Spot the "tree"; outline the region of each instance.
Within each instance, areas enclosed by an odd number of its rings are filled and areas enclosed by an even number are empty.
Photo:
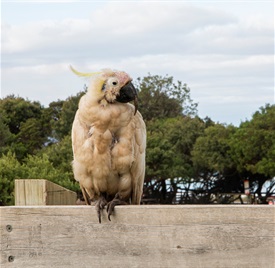
[[[21,97],[15,97],[14,95],[10,95],[5,98],[0,100],[0,111],[1,115],[4,114],[4,120],[6,124],[7,124],[9,128],[11,133],[16,134],[20,132],[21,125],[29,119],[32,118],[40,118],[42,110],[41,111],[42,108],[39,102],[32,102]]]
[[[243,192],[243,180],[230,153],[230,139],[237,129],[231,125],[227,126],[220,124],[215,124],[205,129],[204,134],[197,139],[192,152],[193,165],[196,171],[196,180],[200,185],[200,193],[207,202],[211,202],[212,197],[211,194],[216,193],[239,193]]]
[[[50,123],[51,130],[50,137],[48,145],[57,142],[60,135],[58,131],[57,125],[59,120],[60,120],[62,109],[62,107],[65,101],[63,100],[56,100],[58,101],[54,101],[49,104],[49,107],[45,108],[44,113],[45,117],[47,117]]]
[[[264,200],[268,196],[275,192],[275,179],[274,181],[275,172],[275,105],[268,105],[262,107],[255,113],[250,121],[243,122],[237,130],[231,140],[231,153],[239,171],[243,173],[244,178],[248,178],[252,189],[254,188],[260,199]],[[263,197],[262,192],[266,191],[262,188],[267,181],[271,182],[270,186],[267,190],[267,196]]]
[[[16,158],[15,154],[10,151],[6,154],[5,155],[4,153],[0,159],[0,203],[1,206],[6,205],[13,205],[14,203],[14,179],[21,178],[25,175],[21,168],[21,164],[19,162]]]
[[[146,168],[145,191],[145,195],[156,198],[161,203],[172,203],[179,189],[182,189],[184,183],[189,183],[194,175],[194,170],[192,165],[191,152],[196,140],[203,132],[205,125],[204,121],[197,117],[193,118],[186,116],[179,116],[175,118],[158,119],[152,120],[147,126],[147,135]]]
[[[79,92],[76,96],[72,96],[68,98],[64,101],[60,101],[50,103],[48,110],[47,108],[47,113],[49,114],[51,118],[52,134],[53,138],[58,140],[60,141],[64,137],[68,135],[70,135],[73,121],[75,116],[75,114],[78,108],[78,104],[80,99],[85,93],[85,91],[81,92]]]
[[[157,75],[153,76],[149,74],[149,75],[143,78],[138,78],[135,84],[139,92],[139,110],[143,116],[145,121],[149,121],[155,118],[164,118],[175,117],[184,114],[193,116],[197,114],[197,103],[194,103],[190,96],[190,90],[186,84],[182,84],[182,82],[178,81],[174,84],[173,77],[167,76],[163,77]]]
[[[0,112],[2,119],[2,125],[3,123],[7,135],[7,126],[9,130],[9,137],[5,141],[5,146],[9,146],[15,152],[18,159],[21,160],[28,154],[33,154],[37,151],[41,149],[48,140],[48,136],[51,130],[50,129],[49,121],[43,115],[43,108],[39,102],[33,102],[24,99],[20,97],[16,97],[12,95],[0,100]]]
[[[0,117],[0,156],[1,154],[2,153],[6,153],[8,150],[9,146],[11,143],[13,139],[13,135],[10,131],[8,125],[5,123],[3,122],[5,121],[3,117],[3,112]]]
[[[38,156],[47,155],[48,159],[56,169],[61,170],[59,171],[70,173],[73,179],[72,168],[71,164],[73,159],[72,148],[71,136],[67,135],[60,141],[50,145],[44,148],[37,154]]]

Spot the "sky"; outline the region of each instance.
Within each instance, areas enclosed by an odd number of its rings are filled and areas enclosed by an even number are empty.
[[[50,102],[67,98],[78,93],[88,81],[75,76],[69,69],[69,64],[81,72],[92,72],[107,68],[126,71],[134,79],[148,75],[173,76],[175,81],[186,83],[191,90],[191,98],[198,103],[198,115],[202,118],[209,117],[216,122],[237,125],[246,120],[250,120],[254,112],[267,103],[274,105],[274,1],[244,1],[197,1],[193,0],[185,1],[65,1],[22,1],[1,0],[1,99],[11,94],[39,102],[46,107]]]

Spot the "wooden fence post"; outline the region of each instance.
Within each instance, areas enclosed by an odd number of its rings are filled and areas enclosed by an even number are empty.
[[[77,197],[76,193],[58,185],[52,182],[42,179],[16,179],[15,182],[15,205],[18,206],[41,205],[75,205]]]

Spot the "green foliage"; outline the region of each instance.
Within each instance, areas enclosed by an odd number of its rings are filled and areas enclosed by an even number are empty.
[[[194,103],[190,96],[190,90],[186,84],[182,84],[182,82],[178,81],[174,84],[173,77],[168,76],[164,77],[157,75],[153,76],[149,74],[149,75],[143,78],[137,78],[136,86],[139,91],[139,110],[143,116],[144,120],[147,121],[151,120],[155,118],[169,118],[178,116],[183,114],[188,115],[197,115],[197,103]]]
[[[51,118],[52,132],[52,136],[59,141],[63,139],[65,136],[70,135],[73,121],[74,119],[75,114],[78,108],[78,104],[81,97],[82,95],[83,97],[84,92],[79,92],[76,96],[72,96],[66,99],[66,101],[59,101],[51,103],[48,108],[47,113],[50,114]]]
[[[61,141],[50,145],[44,148],[40,151],[38,155],[43,155],[43,154],[47,155],[49,160],[55,168],[59,169],[60,171],[65,172],[71,173],[72,177],[72,170],[71,163],[73,159],[71,140],[71,135],[70,137],[69,135],[64,137]]]
[[[12,95],[0,100],[0,115],[4,114],[4,122],[9,126],[10,132],[14,134],[18,134],[20,131],[21,124],[27,121],[28,119],[33,118],[39,119],[41,115],[41,105],[37,102],[32,102],[20,97],[16,97]]]
[[[29,118],[29,119],[22,123],[20,127],[20,131],[17,135],[17,138],[21,143],[25,145],[26,153],[32,154],[36,152],[36,150],[38,150],[42,148],[44,142],[48,139],[44,136],[43,129],[40,122],[35,118]]]
[[[15,153],[17,157],[20,161],[28,154],[34,154],[43,147],[45,142],[48,140],[48,136],[50,132],[49,122],[43,115],[43,107],[37,102],[33,102],[24,99],[20,97],[16,97],[12,95],[0,100],[0,112],[2,124],[4,127],[4,131],[3,135],[7,134],[8,136],[4,142],[6,147],[9,146]],[[1,151],[6,152],[2,146]]]
[[[206,168],[211,170],[215,172],[222,172],[226,170],[224,169],[232,168],[234,165],[233,161],[229,153],[230,149],[229,142],[230,137],[235,131],[235,127],[231,126],[225,126],[221,124],[216,124],[205,129],[204,134],[197,139],[194,148],[192,152],[192,157],[194,165],[199,169],[202,168]]]
[[[160,189],[167,186],[165,181],[169,180],[172,184],[174,178],[177,179],[177,183],[186,182],[190,181],[194,175],[194,171],[192,163],[191,154],[195,141],[204,132],[205,123],[197,117],[193,118],[190,117],[178,116],[179,117],[154,120],[147,122],[147,133],[148,137],[147,140],[146,163],[146,182],[147,187],[150,191],[161,192]],[[159,202],[167,202],[166,197],[166,193],[164,190]],[[174,193],[168,198],[172,199],[175,197],[176,191],[178,186],[174,184]],[[152,180],[155,181],[153,185],[151,184]]]
[[[198,138],[192,152],[194,166],[197,169],[200,176],[205,176],[208,172],[208,177],[212,177],[212,191],[223,192],[243,192],[243,179],[249,179],[251,187],[258,195],[261,199],[264,184],[275,176],[275,149],[275,106],[268,105],[264,108],[262,108],[253,115],[252,120],[242,123],[239,128],[217,124],[206,129],[204,135]],[[271,191],[266,194],[271,194]]]
[[[234,154],[236,162],[240,171],[247,171],[253,174],[261,174],[270,178],[275,177],[275,119],[275,105],[266,105],[265,107],[261,107],[259,111],[254,114],[251,121],[247,121],[241,124],[233,138],[231,142],[232,150],[232,154]]]
[[[265,107],[261,107],[259,111],[255,112],[251,120],[242,123],[230,140],[231,154],[237,167],[238,171],[242,173],[244,178],[248,178],[250,182],[251,186],[261,199],[265,201],[264,197],[262,197],[263,187],[265,183],[270,182],[271,187],[267,188],[267,196],[273,194],[275,183],[274,179],[275,175],[275,105],[266,105]]]
[[[24,173],[19,162],[16,158],[15,154],[9,151],[6,155],[2,155],[0,159],[0,205],[10,205],[14,204],[14,179],[21,178],[24,176]]]
[[[0,154],[3,153],[7,152],[9,148],[9,143],[10,145],[12,141],[14,136],[10,131],[8,126],[4,121],[4,119],[1,113],[0,120]]]
[[[49,156],[45,154],[40,155],[42,156],[33,155],[35,156],[30,155],[27,157],[21,167],[25,175],[25,178],[32,179],[46,179],[69,189],[71,189],[75,191],[79,189],[76,183],[73,178],[72,172],[63,172],[63,171],[59,169],[54,167],[53,163],[49,160]]]
[[[193,165],[197,172],[197,181],[200,181],[202,189],[204,189],[210,193],[214,193],[221,192],[225,193],[236,192],[243,192],[243,180],[241,174],[237,172],[237,169],[231,154],[230,153],[230,138],[234,135],[236,128],[232,126],[227,126],[220,124],[216,124],[207,128],[206,127],[204,134],[197,139],[192,152]]]

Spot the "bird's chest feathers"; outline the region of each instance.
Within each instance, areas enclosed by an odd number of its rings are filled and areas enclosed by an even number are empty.
[[[86,146],[87,150],[92,150],[93,154],[91,156],[94,163],[98,161],[109,163],[114,166],[119,170],[123,169],[122,167],[131,165],[133,161],[133,151],[134,125],[134,107],[130,104],[124,104],[116,103],[114,104],[110,104],[106,106],[99,105],[83,105],[79,111],[79,115],[81,120],[86,127],[87,135]]]
[[[88,112],[80,114],[85,121],[86,125],[97,129],[103,133],[107,130],[114,132],[118,132],[119,128],[123,128],[127,126],[130,122],[133,116],[133,110],[130,104],[110,104],[106,106],[97,105],[97,107],[93,107],[86,110]]]

